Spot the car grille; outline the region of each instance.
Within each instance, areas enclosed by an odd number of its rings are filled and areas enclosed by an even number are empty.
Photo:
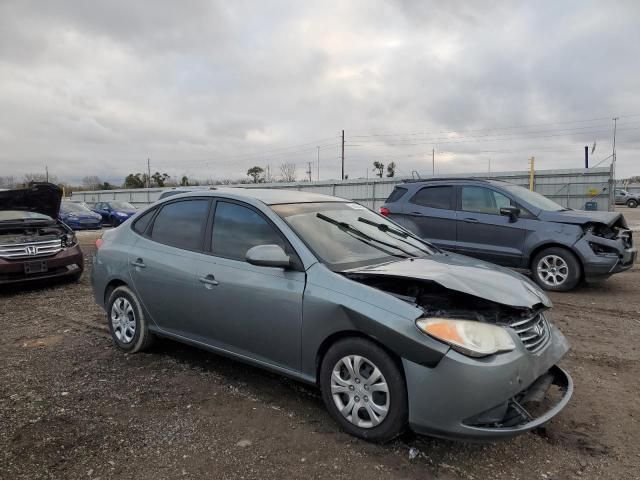
[[[549,324],[542,312],[537,312],[532,316],[525,318],[518,319],[510,323],[509,326],[514,329],[528,351],[535,353],[544,347],[547,343],[550,337],[550,329]]]
[[[0,245],[0,258],[13,259],[34,258],[52,255],[54,255],[62,250],[62,239],[57,239],[55,240],[36,242],[20,243]]]

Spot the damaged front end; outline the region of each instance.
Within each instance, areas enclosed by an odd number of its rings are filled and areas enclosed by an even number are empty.
[[[421,333],[448,344],[451,348],[435,367],[427,367],[403,358],[410,403],[410,423],[417,432],[449,438],[476,440],[506,438],[542,425],[563,409],[572,395],[573,385],[570,376],[556,365],[569,349],[566,339],[549,321],[549,308],[551,304],[543,293],[521,276],[494,267],[490,268],[459,256],[446,261],[458,265],[449,270],[449,275],[432,276],[423,264],[421,278],[400,274],[404,268],[415,269],[422,260],[412,261],[410,265],[399,262],[382,267],[367,268],[343,273],[348,278],[388,293],[419,308],[424,314],[415,323]],[[464,273],[459,269],[470,262],[483,269],[473,275],[486,273],[482,290],[485,294],[492,288],[494,293],[480,297],[470,288],[471,282],[462,283],[461,278],[449,278]],[[496,334],[499,339],[491,350],[491,342],[484,341],[481,337]],[[519,288],[524,293],[519,298],[515,293]],[[436,325],[430,331],[425,325]],[[466,290],[454,289],[453,284]]]
[[[621,214],[615,221],[609,224],[593,222],[583,225],[584,236],[576,243],[576,248],[583,258],[584,270],[586,280],[593,281],[604,279],[611,275],[632,268],[637,256],[637,250],[633,244],[633,232],[627,226],[624,218]]]

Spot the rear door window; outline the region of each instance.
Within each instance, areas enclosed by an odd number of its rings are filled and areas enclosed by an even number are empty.
[[[461,210],[468,212],[491,214],[500,215],[500,208],[512,205],[511,199],[502,194],[489,188],[474,186],[463,186],[461,190]]]
[[[151,236],[152,240],[175,247],[187,250],[203,250],[204,233],[206,225],[210,201],[205,199],[194,199],[174,202],[164,205],[154,220]]]
[[[241,261],[245,261],[246,252],[254,246],[272,244],[279,245],[286,251],[291,252],[281,236],[275,229],[262,215],[250,208],[233,203],[218,201],[216,205],[212,234],[212,243],[211,248],[214,255]]]
[[[426,207],[451,210],[453,209],[453,186],[428,186],[430,187],[425,187],[420,190],[411,198],[410,202],[414,204]]]

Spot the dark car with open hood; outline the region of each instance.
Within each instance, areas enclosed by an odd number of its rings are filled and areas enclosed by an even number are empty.
[[[62,195],[62,190],[54,184],[46,183],[36,183],[25,189],[0,191],[0,284],[5,284],[62,277],[78,280],[83,272],[83,255],[73,231],[58,219]]]

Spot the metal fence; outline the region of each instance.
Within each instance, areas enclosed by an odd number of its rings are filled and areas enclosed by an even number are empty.
[[[586,202],[595,202],[597,210],[610,210],[613,203],[611,193],[611,172],[609,168],[587,169],[539,170],[534,173],[534,190],[566,207],[576,209],[585,209]],[[384,202],[395,186],[408,179],[395,177],[391,179],[364,179],[285,183],[228,185],[232,187],[290,189],[332,195],[356,201],[374,210]],[[158,188],[149,189],[128,189],[73,192],[72,199],[90,203],[113,200],[127,201],[136,206],[142,206],[155,202],[166,189]],[[529,171],[504,172],[469,174],[464,176],[488,179],[499,179],[529,188]],[[460,177],[462,175],[440,175],[436,178]],[[189,187],[193,190],[211,188],[209,187]]]

